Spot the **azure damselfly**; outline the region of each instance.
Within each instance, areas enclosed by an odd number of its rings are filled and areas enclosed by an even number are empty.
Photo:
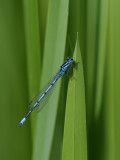
[[[65,73],[67,73],[67,75],[68,75],[71,68],[71,67],[73,68],[75,62],[71,57],[67,57],[67,58],[64,64],[61,65],[59,71],[55,75],[49,82],[47,86],[48,87],[46,87],[37,94],[32,100],[29,105],[30,107],[30,109],[26,116],[22,119],[19,125],[21,127],[31,113],[35,108],[38,112],[39,111],[44,107],[40,104],[43,102],[44,102],[47,97],[47,96],[51,91],[53,87],[59,78]]]

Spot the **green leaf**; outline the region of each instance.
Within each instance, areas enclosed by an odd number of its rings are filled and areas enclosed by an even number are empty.
[[[108,21],[108,12],[109,0],[101,0],[100,5],[100,17],[99,28],[98,45],[98,53],[96,67],[97,68],[96,71],[96,81],[95,85],[96,83],[95,94],[95,118],[98,119],[100,115],[102,106],[102,97],[103,93],[104,77],[105,64],[106,54],[107,37]]]
[[[23,115],[23,113],[27,112],[27,108],[26,108],[28,100],[27,83],[26,61],[25,46],[24,27],[23,22],[23,18],[22,1],[17,1],[13,0],[11,1],[0,1],[0,19],[1,23],[0,28],[1,33],[0,40],[0,96],[0,150],[0,159],[9,160],[17,159],[18,160],[30,160],[32,148],[31,144],[31,140],[30,127],[28,126],[23,126],[23,128],[19,128],[19,123]]]
[[[87,160],[87,146],[86,127],[86,117],[85,100],[85,96],[84,79],[82,62],[78,38],[76,44],[76,45],[73,58],[74,58],[75,61],[78,62],[75,69],[74,70],[73,77],[75,77],[75,79],[70,79],[70,81],[68,87],[68,91],[66,107],[65,124],[64,130],[63,149],[63,155],[62,160]]]
[[[120,20],[118,15],[120,14],[120,8],[119,10],[120,2],[120,1],[109,1],[109,10],[108,37],[107,54],[106,63],[105,82],[104,104],[104,114],[105,132],[104,130],[105,136],[105,143],[104,150],[105,152],[104,159],[115,160],[113,159],[119,160],[120,158],[120,149],[119,151],[120,145],[120,99],[120,43],[119,45],[120,39]]]
[[[91,141],[91,134],[93,135],[93,133],[90,133],[94,129],[92,129],[94,113],[94,97],[95,83],[96,65],[96,59],[97,55],[96,52],[97,48],[97,44],[98,38],[97,40],[98,35],[99,13],[99,1],[93,0],[87,2],[87,13],[86,17],[87,21],[86,34],[86,55],[85,72],[85,76],[86,94],[86,100],[87,122],[88,136],[90,136],[88,140],[89,141]],[[90,142],[90,146],[92,143],[93,142]],[[90,148],[92,148],[91,145]]]
[[[114,108],[115,126],[114,124],[115,134],[115,157],[116,159],[120,159],[120,149],[119,151],[120,145],[120,116],[119,112],[120,114],[120,44],[119,46],[120,38],[120,20],[118,15],[120,15],[120,11],[119,7],[120,5],[120,1],[116,1],[118,2],[116,4],[113,0],[111,3],[111,17],[114,13],[114,17],[113,15],[112,20],[111,24],[112,22],[110,33],[112,34],[111,37],[111,41],[110,45],[111,43],[113,44],[110,49],[113,55],[114,61],[114,74],[115,72],[114,81],[114,93],[113,93],[115,96],[113,108]],[[115,12],[112,12],[112,8],[113,6],[113,11]]]
[[[27,54],[27,63],[28,87],[29,97],[29,101],[38,93],[40,86],[40,82],[41,64],[40,45],[40,41],[39,24],[39,18],[38,5],[38,1],[36,0],[25,0],[24,3],[24,14],[25,30]],[[32,134],[34,134],[35,130],[35,124],[36,116],[33,115],[35,114],[31,114],[32,120],[31,127],[32,125]]]
[[[55,73],[59,70],[59,68],[63,62],[66,40],[67,27],[68,11],[69,1],[59,0],[58,1],[54,0],[49,1],[47,25],[45,41],[44,56],[43,62],[42,79],[42,85],[43,87]],[[58,83],[57,81],[57,86],[55,91],[54,92],[53,96],[51,96],[49,102],[39,115],[37,121],[37,128],[35,142],[34,144],[33,157],[34,160],[39,159],[46,160],[50,159],[51,150],[53,141],[54,132],[56,120],[57,110],[59,98],[60,88],[60,79]]]

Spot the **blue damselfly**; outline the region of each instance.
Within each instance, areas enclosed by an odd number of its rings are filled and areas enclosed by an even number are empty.
[[[30,109],[28,113],[21,121],[19,125],[20,126],[22,126],[24,122],[25,122],[27,118],[35,108],[38,112],[39,111],[44,107],[41,104],[41,102],[44,102],[47,96],[51,91],[54,85],[61,76],[65,73],[67,73],[68,76],[69,74],[69,72],[71,68],[73,68],[75,62],[71,57],[67,57],[67,58],[64,64],[60,66],[60,67],[59,71],[55,75],[49,82],[47,86],[47,89],[46,87],[37,94],[32,100],[29,105],[30,107]]]

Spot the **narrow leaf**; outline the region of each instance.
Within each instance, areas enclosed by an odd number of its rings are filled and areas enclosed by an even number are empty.
[[[105,154],[104,159],[115,160],[113,159],[119,160],[120,158],[120,123],[119,125],[120,119],[120,43],[119,45],[120,39],[120,20],[118,15],[120,14],[120,8],[119,10],[120,2],[120,1],[114,1],[110,0],[109,3],[109,16],[108,35],[108,44],[107,51],[105,79],[105,95],[104,93],[105,101],[104,110],[105,130],[105,150],[104,148]]]
[[[58,1],[54,0],[49,1],[47,25],[45,41],[44,56],[43,64],[42,77],[42,87],[50,79],[52,75],[56,73],[63,62],[66,40],[67,27],[68,11],[68,7],[69,1],[59,0]],[[50,154],[51,154],[54,132],[56,120],[58,102],[59,98],[60,88],[60,79],[59,81],[53,95],[50,99],[49,102],[39,115],[37,121],[37,126],[36,137],[34,146],[33,157],[34,160],[39,159],[46,160],[50,159]]]
[[[107,0],[101,0],[100,5],[100,17],[99,28],[98,45],[98,52],[96,68],[97,68],[96,73],[96,82],[95,99],[95,118],[97,118],[98,119],[101,112],[102,100],[103,91],[104,77],[105,64],[106,52],[107,37],[108,21],[108,9],[109,1]]]
[[[99,17],[98,19],[99,11],[99,1],[93,0],[87,2],[87,19],[86,36],[86,57],[85,72],[85,76],[86,94],[86,102],[87,120],[88,138],[90,134],[90,139],[89,137],[88,141],[92,141],[91,138],[92,127],[93,123],[94,107],[94,100],[95,80],[96,62],[97,41],[98,33],[98,25]],[[90,149],[92,148],[91,143],[92,145],[92,142],[88,142],[90,143]]]
[[[28,87],[29,97],[29,101],[38,93],[40,85],[40,80],[41,66],[40,61],[41,63],[40,46],[40,41],[39,24],[39,19],[38,4],[37,0],[27,0],[25,1],[24,2],[24,13],[25,31],[26,40],[27,56],[27,62],[28,80]],[[36,115],[35,117],[32,113],[31,118],[32,116],[32,126],[31,124],[32,130],[32,134],[34,134],[35,130],[35,123]]]
[[[7,160],[19,160],[21,159],[30,160],[32,147],[31,144],[30,127],[28,126],[22,129],[19,127],[19,123],[23,115],[23,111],[27,111],[26,106],[28,101],[27,90],[27,77],[26,66],[25,43],[23,19],[22,1],[17,1],[13,0],[11,1],[7,0],[5,1],[0,1],[0,36],[0,91],[0,145],[0,159]]]
[[[87,160],[87,146],[86,127],[86,117],[85,100],[85,96],[84,79],[82,62],[78,38],[76,44],[76,45],[73,58],[74,58],[75,61],[78,62],[75,69],[74,70],[73,77],[75,77],[75,79],[71,79],[69,83],[68,90],[67,101],[66,105],[66,109],[65,124],[64,130],[63,149],[63,155],[62,160]]]

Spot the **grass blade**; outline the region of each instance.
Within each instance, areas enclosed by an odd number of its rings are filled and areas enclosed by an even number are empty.
[[[31,145],[31,141],[30,128],[27,124],[27,126],[22,128],[22,130],[19,126],[19,123],[23,115],[23,111],[27,111],[25,105],[27,105],[28,100],[27,83],[26,59],[25,50],[25,39],[24,35],[23,14],[22,1],[17,1],[13,0],[11,1],[7,0],[9,1],[0,1],[0,18],[1,22],[0,29],[1,33],[0,40],[0,92],[0,123],[1,121],[0,128],[0,159],[9,160],[17,159],[18,160],[23,159],[30,160],[32,147]]]
[[[86,126],[86,120],[85,101],[85,95],[84,80],[83,69],[81,57],[78,38],[77,40],[73,58],[77,62],[79,62],[76,69],[74,69],[74,73],[73,75],[76,79],[77,80],[74,79],[70,80],[68,87],[68,93],[66,107],[65,126],[64,131],[63,150],[63,155],[62,160],[87,160],[87,145]]]
[[[40,86],[40,82],[41,64],[40,45],[40,39],[39,26],[39,22],[38,1],[36,0],[28,0],[24,1],[24,13],[25,31],[26,40],[27,56],[27,63],[28,81],[29,97],[29,101],[38,93]],[[32,113],[32,125],[31,123],[32,129],[32,134],[34,134],[35,130],[35,124],[36,115],[35,117]]]
[[[99,10],[99,2],[95,0],[92,0],[87,2],[87,20],[86,37],[86,58],[85,71],[85,75],[86,93],[86,103],[87,109],[86,107],[87,115],[87,121],[88,135],[89,137],[90,132],[91,132],[94,114],[94,97],[95,85],[94,87],[95,81],[96,57],[97,46],[98,28],[98,24],[99,18],[98,20]],[[90,138],[91,140],[91,134],[90,137],[88,140],[88,142]],[[90,145],[90,149],[92,148]]]
[[[104,112],[105,132],[105,154],[104,159],[114,160],[115,158],[116,160],[120,159],[120,153],[119,149],[120,145],[120,129],[119,125],[120,119],[119,113],[120,113],[120,88],[120,82],[119,84],[120,78],[120,61],[119,63],[120,57],[120,47],[119,43],[120,39],[120,29],[119,31],[120,24],[120,20],[118,14],[119,16],[120,12],[119,8],[120,2],[118,1],[112,1],[110,0],[109,5],[109,14],[108,41],[107,55],[106,62],[106,72],[105,77],[106,75],[105,82],[105,91],[106,91],[104,96],[105,96],[104,104],[105,104],[104,108]]]
[[[97,68],[96,73],[96,82],[95,99],[95,118],[97,119],[99,116],[101,112],[102,100],[103,91],[104,77],[105,63],[106,53],[107,37],[108,21],[108,11],[109,1],[107,0],[101,0],[100,5],[100,16],[99,29],[98,48],[98,52],[96,68]]]
[[[46,33],[45,43],[44,54],[42,78],[42,86],[44,86],[44,85],[59,68],[63,61],[66,41],[67,26],[68,12],[68,2],[70,1],[58,0],[59,1],[54,0],[50,0],[48,10],[47,28]],[[57,112],[57,108],[59,97],[60,88],[59,81],[58,83],[58,87],[56,88],[54,96],[52,96],[49,102],[46,107],[42,110],[38,118],[37,129],[35,143],[34,145],[33,158],[35,160],[37,159],[48,160],[50,157],[52,146],[54,132],[56,119]]]

